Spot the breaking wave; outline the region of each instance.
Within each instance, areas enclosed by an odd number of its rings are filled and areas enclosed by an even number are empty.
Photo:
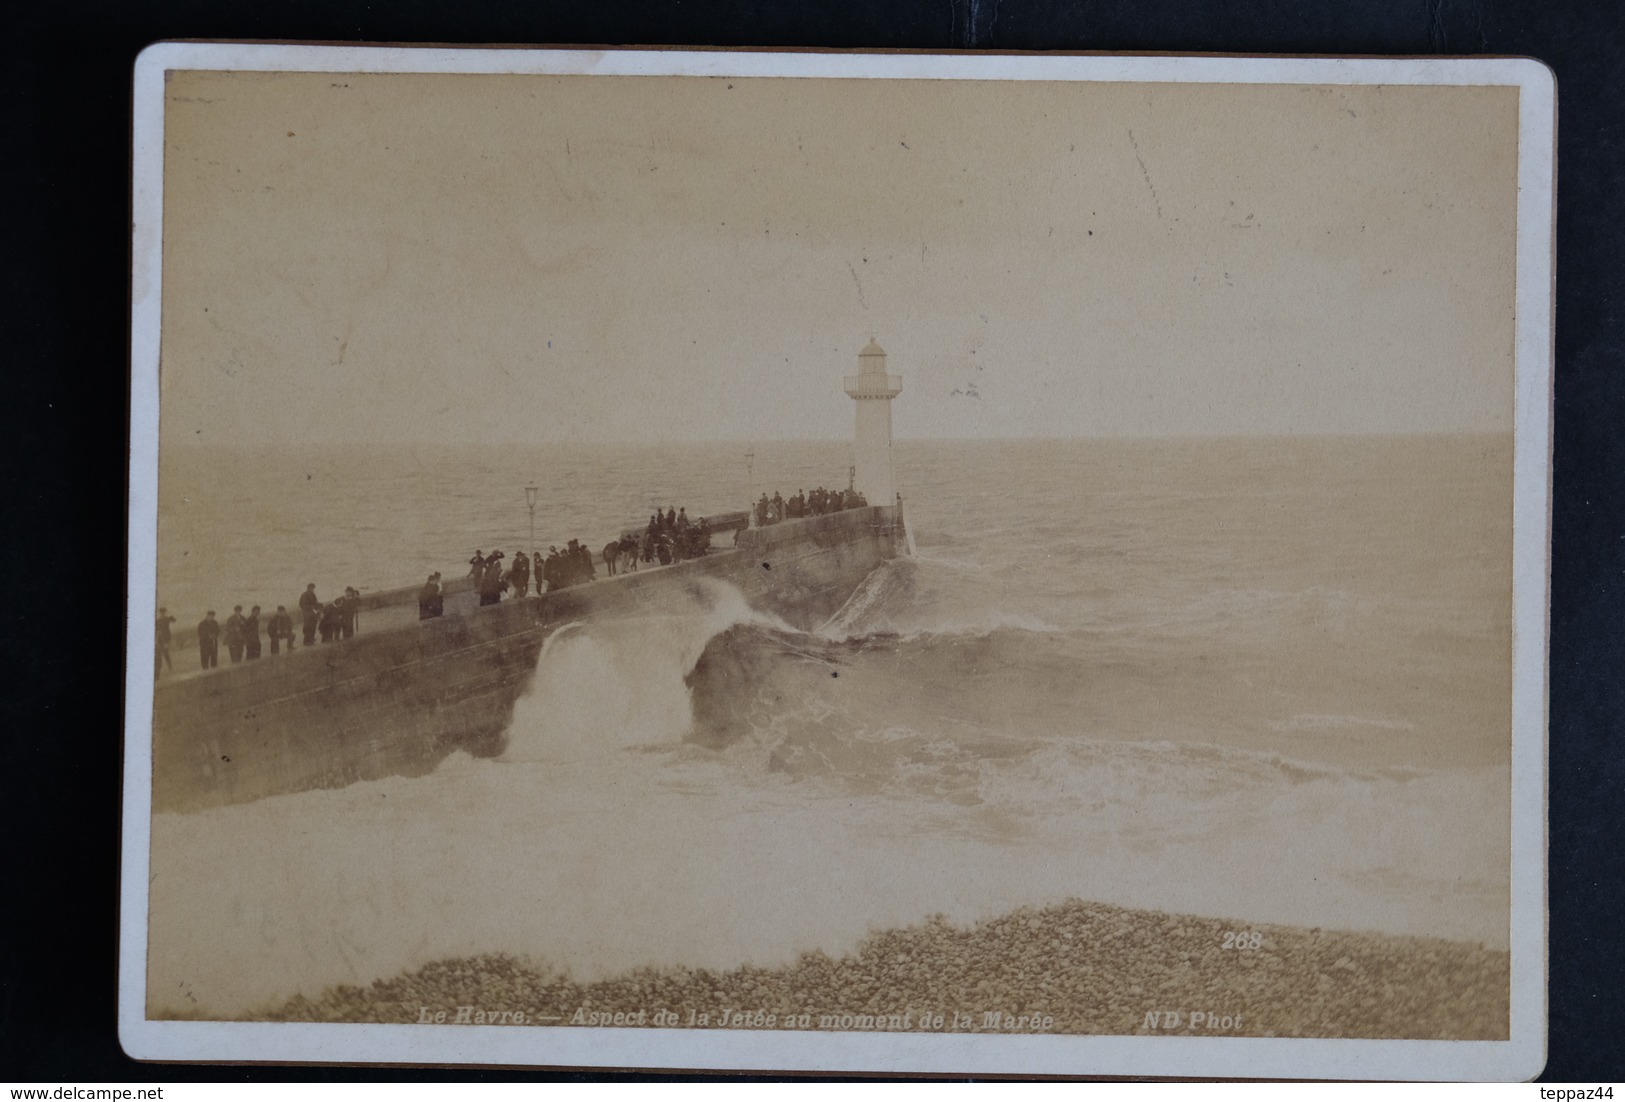
[[[1127,902],[1156,904],[1161,862],[1186,849],[1237,860],[1270,846],[1303,868],[1371,880],[1395,869],[1443,883],[1492,883],[1497,875],[1495,850],[1467,838],[1442,846],[1438,826],[1505,788],[1505,771],[1353,768],[1207,739],[1124,736],[1092,708],[1095,660],[1110,653],[1097,637],[993,610],[975,621],[885,630],[917,587],[911,563],[877,569],[832,621],[809,633],[751,610],[737,590],[719,581],[696,595],[691,608],[664,616],[572,626],[553,635],[539,662],[535,683],[516,709],[504,761],[574,761],[640,751],[675,784],[680,778],[743,793],[756,785],[789,785],[808,801],[875,799],[900,812],[898,831],[926,816],[936,831],[995,844],[1048,837],[1056,846],[1090,846],[1120,884],[1141,883],[1142,893]],[[1411,732],[1411,725],[1372,719],[1308,717],[1307,727]]]
[[[595,756],[611,749],[667,743],[687,736],[692,725],[690,694],[683,680],[714,640],[735,629],[769,632],[794,631],[780,619],[751,608],[737,589],[720,581],[701,579],[688,590],[688,607],[672,613],[562,625],[547,638],[529,689],[516,703],[502,760],[510,762],[555,760],[561,757]]]

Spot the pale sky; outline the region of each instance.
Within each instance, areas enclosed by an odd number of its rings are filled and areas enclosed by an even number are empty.
[[[164,443],[637,441],[849,437],[853,410],[840,385],[873,335],[905,382],[893,416],[899,438],[1511,431],[1516,88],[1247,86],[569,76],[172,73],[167,102],[161,419]]]

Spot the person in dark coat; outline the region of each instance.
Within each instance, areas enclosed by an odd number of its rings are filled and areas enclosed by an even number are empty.
[[[500,603],[502,591],[507,587],[500,561],[504,556],[500,550],[496,550],[486,557],[478,585],[476,588],[481,606]]]
[[[328,603],[322,610],[319,619],[319,628],[321,641],[325,643],[333,641],[337,638],[342,627],[343,614],[337,600]]]
[[[198,624],[197,633],[201,667],[205,669],[215,668],[218,664],[218,645],[221,629],[214,610],[208,610],[205,619]]]
[[[268,622],[268,634],[270,642],[270,654],[275,655],[280,654],[280,643],[286,639],[290,653],[294,645],[294,637],[293,620],[284,606],[279,606]]]
[[[249,660],[255,660],[261,658],[261,645],[259,615],[261,610],[260,606],[254,605],[248,616],[243,619],[242,633],[244,644],[245,657]]]
[[[341,638],[346,639],[353,637],[357,630],[360,598],[357,590],[352,587],[346,587],[344,595],[340,604],[341,614]]]
[[[474,590],[478,590],[485,568],[486,558],[481,550],[476,549],[474,555],[468,560],[471,568],[469,574]]]
[[[496,552],[487,562],[478,589],[480,606],[496,604],[500,602],[502,590],[507,587],[497,558],[502,553]]]
[[[432,573],[427,579],[425,585],[420,589],[418,601],[419,607],[419,619],[424,620],[432,618],[436,615],[434,611],[435,601],[439,594],[439,588]]]
[[[176,618],[167,614],[166,607],[158,607],[155,625],[155,680],[159,677],[166,666],[173,670],[170,653],[171,637],[171,624],[175,623]]]
[[[244,646],[244,619],[242,615],[242,606],[234,606],[233,614],[226,620],[224,633],[226,645],[230,656],[230,661],[235,664],[242,661]]]
[[[309,583],[306,590],[300,597],[298,603],[302,616],[304,645],[309,646],[315,643],[323,606],[315,593],[315,583]]]
[[[515,596],[522,598],[528,595],[530,568],[529,558],[524,551],[516,552],[509,574],[509,578]]]
[[[593,580],[596,574],[593,556],[591,551],[581,545],[578,540],[570,540],[571,561],[572,565],[571,578],[572,584],[580,584]]]

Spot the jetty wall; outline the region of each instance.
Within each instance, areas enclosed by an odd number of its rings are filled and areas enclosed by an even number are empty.
[[[514,703],[530,683],[544,641],[555,628],[574,621],[678,611],[710,598],[702,579],[719,578],[737,587],[751,605],[808,630],[834,614],[869,573],[903,548],[902,518],[894,508],[867,507],[740,531],[736,547],[670,566],[637,571],[571,588],[408,624],[157,685],[153,721],[153,809],[162,812],[185,812],[309,789],[332,788],[393,775],[423,775],[457,749],[485,757],[501,753]],[[415,604],[415,588],[398,591]]]

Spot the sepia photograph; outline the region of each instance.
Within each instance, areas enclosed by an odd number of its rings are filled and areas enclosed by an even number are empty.
[[[150,48],[137,72],[130,621],[151,639],[129,651],[121,1035],[130,1054],[155,1059],[247,1059],[1038,1074],[1534,1075],[1544,1055],[1544,801],[1552,85],[1537,63],[365,49],[175,44]]]

